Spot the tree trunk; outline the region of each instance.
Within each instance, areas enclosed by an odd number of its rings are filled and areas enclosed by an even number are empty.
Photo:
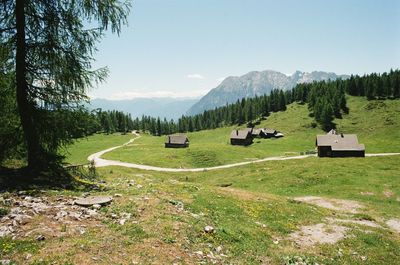
[[[16,0],[16,28],[17,30],[16,37],[16,89],[17,103],[22,126],[27,146],[28,158],[28,169],[33,170],[40,166],[40,152],[38,135],[34,126],[33,114],[35,110],[33,101],[29,100],[28,91],[28,87],[26,79],[26,51],[25,28],[25,0]]]

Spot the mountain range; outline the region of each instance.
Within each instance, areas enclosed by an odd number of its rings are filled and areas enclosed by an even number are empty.
[[[95,109],[100,108],[103,110],[117,110],[122,111],[126,113],[130,113],[133,118],[138,117],[140,118],[142,115],[146,115],[154,117],[167,118],[168,120],[173,119],[177,119],[183,115],[189,108],[199,100],[199,98],[139,98],[123,100],[113,100],[97,98],[90,101],[89,109]]]
[[[265,71],[253,71],[241,76],[231,76],[224,79],[221,84],[209,91],[206,95],[201,98],[139,98],[123,100],[113,100],[97,98],[91,100],[89,107],[91,109],[101,108],[103,110],[117,110],[129,113],[135,118],[144,115],[177,120],[183,115],[193,115],[201,113],[205,110],[213,109],[227,104],[236,102],[239,99],[253,97],[257,95],[269,94],[272,89],[280,89],[287,90],[293,88],[296,84],[314,82],[312,81],[333,80],[338,78],[345,79],[350,77],[347,75],[338,75],[334,73],[318,71],[314,71],[309,73],[298,71],[291,75],[287,75],[273,70],[267,70]]]
[[[347,75],[338,75],[334,73],[318,71],[314,71],[310,73],[298,71],[291,75],[287,75],[273,70],[268,70],[264,71],[253,71],[241,76],[231,76],[224,79],[221,84],[211,90],[190,108],[186,113],[188,115],[194,115],[213,108],[236,102],[237,100],[245,97],[248,98],[270,93],[274,89],[280,89],[287,90],[293,88],[296,84],[314,82],[312,81],[333,80],[340,78],[345,79],[350,77]]]

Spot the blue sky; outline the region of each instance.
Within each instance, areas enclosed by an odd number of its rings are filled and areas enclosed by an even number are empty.
[[[400,68],[400,0],[342,0],[338,1],[312,0],[164,0],[134,0],[129,18],[129,26],[124,28],[120,36],[107,34],[98,47],[94,67],[108,66],[110,73],[107,81],[89,92],[91,97],[115,99],[124,99],[138,97],[193,97],[203,95],[220,83],[223,78],[232,75],[242,75],[250,71],[271,69],[290,74],[297,70],[306,71],[320,70],[345,74],[359,74],[388,71],[392,68]]]

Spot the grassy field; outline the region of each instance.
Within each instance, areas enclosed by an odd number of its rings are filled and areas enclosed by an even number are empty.
[[[116,134],[108,135],[100,134],[96,134],[85,138],[76,140],[76,142],[68,147],[65,151],[66,161],[67,163],[74,164],[88,163],[87,157],[91,154],[114,146],[120,145],[127,142],[132,138],[132,134],[126,135]]]
[[[265,121],[260,126],[275,128],[285,134],[285,137],[278,139],[255,139],[253,144],[247,147],[230,145],[229,140],[230,133],[235,127],[220,128],[212,130],[207,130],[188,134],[190,142],[190,147],[186,149],[174,149],[164,148],[165,137],[156,137],[144,135],[132,144],[104,155],[104,158],[149,165],[180,168],[207,167],[220,165],[237,162],[254,160],[271,156],[278,156],[288,154],[298,154],[300,152],[314,149],[315,135],[323,131],[309,127],[313,119],[307,116],[308,112],[305,106],[294,104],[285,112],[274,113]]]
[[[98,218],[78,220],[70,219],[67,223],[53,220],[58,211],[57,207],[33,216],[22,228],[24,232],[14,238],[0,236],[0,260],[9,260],[14,264],[396,264],[400,257],[400,156],[338,159],[310,157],[306,159],[268,162],[221,170],[192,173],[166,173],[116,167],[99,168],[99,183],[105,186],[104,190],[90,190],[91,195],[111,195],[115,198],[111,204],[100,209]],[[312,120],[307,114],[306,106],[293,104],[287,112],[274,113],[261,125],[275,128],[285,133],[286,137],[278,140],[262,140],[249,147],[233,147],[228,144],[227,136],[232,128],[226,128],[189,134],[192,146],[187,150],[163,149],[163,138],[144,136],[131,146],[108,154],[106,158],[168,166],[206,166],[313,149],[315,135],[322,131],[310,127]],[[368,101],[358,98],[349,98],[350,114],[336,121],[340,131],[358,134],[361,142],[366,144],[368,152],[399,152],[400,144],[399,125],[400,101]],[[91,153],[129,141],[133,135],[94,135],[71,146],[68,160],[72,163],[84,162]],[[84,190],[40,190],[34,186],[31,196],[44,197],[53,205],[83,195]],[[312,237],[306,231],[321,232],[318,227],[325,227],[319,239],[332,234],[341,235],[335,243],[314,242],[312,246],[307,244]],[[7,202],[8,198],[20,199],[24,197],[11,192],[0,195],[0,215],[8,216],[11,206]],[[317,196],[326,204],[318,205],[298,201],[309,196]],[[216,229],[213,233],[203,232],[206,225]],[[43,234],[46,239],[40,242],[34,239]],[[330,200],[341,200],[342,206]],[[398,223],[398,230],[389,224]],[[208,139],[211,143],[197,144]],[[338,208],[329,208],[330,202]]]
[[[210,264],[295,264],[294,261],[307,260],[307,264],[395,264],[400,258],[400,233],[387,228],[386,221],[393,218],[399,219],[400,181],[400,156],[387,157],[340,159],[325,159],[311,158],[300,161],[280,161],[244,166],[239,168],[197,173],[163,173],[113,167],[99,169],[108,191],[91,191],[92,195],[106,194],[110,195],[119,194],[110,205],[101,209],[101,222],[83,222],[86,233],[73,235],[73,224],[65,226],[59,223],[48,225],[55,231],[52,236],[45,234],[47,239],[40,242],[34,240],[38,232],[34,232],[30,236],[16,239],[0,238],[0,259],[10,259],[18,264]],[[347,229],[347,236],[333,244],[319,244],[309,247],[295,244],[291,238],[292,233],[298,231],[304,226],[328,223],[327,218],[371,221],[381,227],[372,227],[350,223],[339,224]],[[311,195],[326,198],[353,200],[365,206],[357,213],[341,212],[294,201],[294,197]],[[48,191],[44,195],[55,199],[81,195],[80,191]],[[123,216],[127,212],[133,216],[122,226],[114,216]],[[32,222],[38,226],[45,225],[49,222],[37,215]],[[215,232],[210,234],[202,231],[207,224],[215,227]],[[33,231],[38,227],[32,226]]]
[[[284,133],[286,137],[278,139],[256,139],[253,145],[246,147],[229,145],[229,135],[233,127],[189,133],[190,147],[186,149],[171,149],[163,148],[165,137],[156,137],[145,135],[130,145],[106,154],[102,157],[109,159],[163,167],[185,168],[208,167],[243,161],[248,161],[273,156],[291,155],[310,150],[315,150],[315,136],[324,132],[311,126],[313,119],[308,117],[307,105],[291,104],[285,112],[272,113],[259,127],[271,127]],[[400,152],[400,100],[371,101],[358,97],[348,97],[349,115],[343,115],[343,119],[336,119],[338,131],[346,133],[358,133],[360,143],[366,144],[366,153],[389,152]]]

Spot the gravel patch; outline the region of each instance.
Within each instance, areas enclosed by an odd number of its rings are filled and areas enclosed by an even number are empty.
[[[311,247],[317,244],[334,244],[346,237],[346,232],[349,228],[343,226],[328,224],[320,223],[315,225],[305,226],[301,227],[301,229],[289,235],[289,239],[293,241],[297,246],[302,247]]]
[[[313,196],[306,196],[302,197],[298,197],[294,198],[295,201],[302,202],[314,205],[332,210],[345,212],[352,213],[358,213],[358,210],[364,206],[359,203],[360,202],[355,201],[338,199],[326,198],[319,197]]]

